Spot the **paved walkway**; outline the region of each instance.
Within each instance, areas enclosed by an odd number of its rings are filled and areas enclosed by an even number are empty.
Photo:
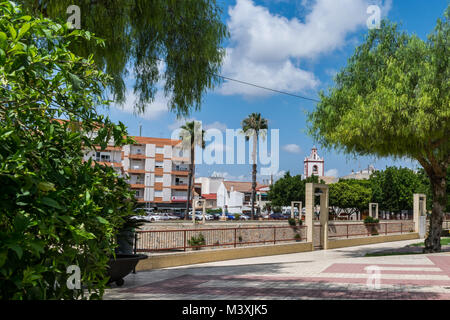
[[[363,257],[368,252],[374,252],[391,249],[396,250],[410,244],[420,242],[419,239],[330,250],[233,260],[138,272],[125,277],[125,286],[119,287],[115,286],[107,290],[104,299],[185,299],[189,300],[202,299],[208,300],[217,299],[223,300],[262,299],[390,299],[450,299],[450,253],[405,255],[374,257]]]

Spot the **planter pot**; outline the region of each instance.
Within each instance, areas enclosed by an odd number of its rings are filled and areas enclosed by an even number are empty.
[[[110,279],[109,278],[108,284],[114,282],[119,286],[123,286],[124,282],[123,278],[133,271],[137,264],[139,260],[146,259],[148,258],[147,255],[141,254],[132,254],[128,255],[124,254],[117,254],[115,259],[111,258],[108,264],[109,266],[107,275]]]
[[[134,235],[134,231],[130,231],[126,230],[128,231],[123,231],[118,234],[117,238],[117,242],[118,246],[116,249],[116,254],[128,255],[132,255],[133,253]]]

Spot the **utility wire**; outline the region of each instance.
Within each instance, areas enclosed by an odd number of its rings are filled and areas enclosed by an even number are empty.
[[[213,75],[222,78],[226,80],[232,81],[243,84],[255,87],[266,90],[272,91],[278,93],[287,95],[299,98],[316,102],[320,102],[320,100],[315,99],[302,96],[286,92],[270,88],[262,86],[247,82],[231,78],[220,75],[215,74]]]
[[[261,86],[253,83],[247,82],[241,80],[235,79],[221,75],[212,73],[209,74],[229,81],[233,81],[242,84],[270,91],[286,95],[298,98],[315,102],[320,102],[320,100],[315,99],[302,96],[274,89],[267,87]],[[166,61],[162,59],[158,58],[154,59],[165,63],[166,63]]]

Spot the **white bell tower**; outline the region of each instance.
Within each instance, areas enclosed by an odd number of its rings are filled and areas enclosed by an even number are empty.
[[[304,176],[305,178],[310,177],[314,175],[319,176],[324,176],[324,162],[323,158],[320,158],[317,152],[317,148],[315,146],[311,149],[311,153],[308,158],[307,156],[304,160]]]

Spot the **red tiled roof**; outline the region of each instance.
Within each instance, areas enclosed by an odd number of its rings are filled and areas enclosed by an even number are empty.
[[[270,186],[268,185],[261,185],[256,187],[256,191],[258,191],[262,189],[267,188]]]
[[[225,189],[226,187],[227,191],[231,191],[232,186],[233,187],[233,191],[242,192],[252,192],[252,182],[231,181],[224,181]],[[256,184],[256,188],[257,190],[260,186],[261,188],[261,184],[257,183]]]
[[[217,200],[217,194],[202,194],[202,198],[206,199],[207,200]]]

